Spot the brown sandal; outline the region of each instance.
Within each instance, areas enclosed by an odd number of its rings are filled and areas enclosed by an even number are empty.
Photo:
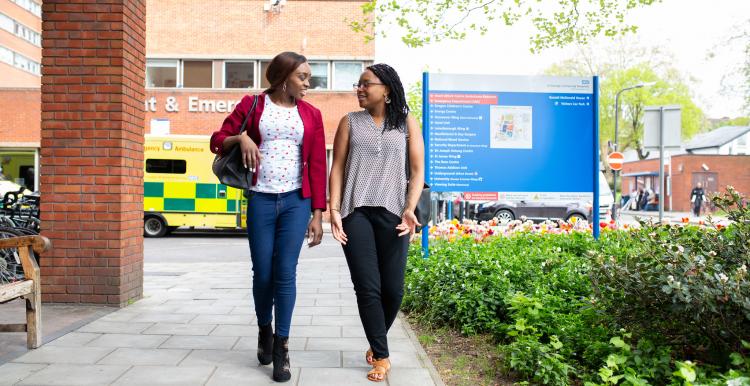
[[[379,360],[374,360],[372,364],[373,369],[368,372],[367,375],[368,380],[375,382],[381,382],[385,380],[387,376],[387,374],[391,367],[391,364],[388,358],[384,358]]]
[[[369,348],[366,352],[365,356],[366,362],[369,364],[367,365],[372,365],[374,358],[374,354],[371,348]]]

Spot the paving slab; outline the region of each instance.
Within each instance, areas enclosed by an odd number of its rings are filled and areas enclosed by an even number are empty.
[[[114,381],[129,369],[129,366],[123,365],[87,365],[65,364],[52,364],[22,380],[18,385],[31,386],[45,385],[66,386],[108,385]]]
[[[163,343],[161,344],[160,348],[196,349],[231,349],[239,338],[233,336],[229,337],[219,336],[172,336]]]
[[[121,347],[126,348],[156,348],[170,337],[169,335],[152,335],[130,334],[102,334],[102,335],[86,344],[87,347],[98,347],[117,348]]]
[[[197,324],[189,323],[191,324],[168,323],[156,323],[142,332],[142,334],[169,335],[210,335],[213,330],[217,327],[217,324]]]
[[[212,366],[194,367],[154,366],[133,366],[112,385],[118,386],[133,385],[144,385],[157,386],[164,385],[187,386],[203,386],[216,369]]]
[[[114,350],[113,348],[89,347],[71,347],[53,346],[51,345],[38,348],[14,360],[17,363],[32,363],[65,364],[93,364]]]
[[[179,349],[162,349],[140,348],[118,348],[97,362],[100,364],[115,364],[119,365],[123,364],[132,365],[168,365],[175,366],[188,356],[191,350]]]
[[[237,386],[277,386],[280,384],[273,381],[271,377],[272,373],[272,369],[267,366],[245,367],[235,367],[230,366],[226,367],[218,367],[205,386],[224,386],[228,385]],[[297,385],[299,380],[300,368],[291,368],[292,377],[291,380],[284,384],[293,385]]]
[[[16,363],[7,363],[0,366],[0,386],[8,386],[13,385],[25,378],[27,378],[36,372],[48,366],[47,364],[38,364]]]
[[[192,350],[188,356],[180,363],[180,366],[236,366],[245,367],[258,365],[256,350],[238,351],[240,350],[200,350]]]

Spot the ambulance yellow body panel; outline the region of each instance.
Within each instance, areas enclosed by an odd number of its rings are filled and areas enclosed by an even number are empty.
[[[174,135],[170,136],[153,136],[147,135],[145,140],[144,155],[144,235],[148,237],[159,237],[178,227],[227,228],[245,228],[246,201],[243,196],[242,191],[219,183],[211,168],[214,156],[209,149],[209,136]]]

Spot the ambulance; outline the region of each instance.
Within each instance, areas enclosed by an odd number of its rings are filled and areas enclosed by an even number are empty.
[[[180,227],[231,229],[240,229],[246,226],[246,201],[241,190],[221,185],[211,169],[214,157],[209,148],[209,136],[187,135],[153,136],[146,134],[144,150],[144,237],[161,237]]]

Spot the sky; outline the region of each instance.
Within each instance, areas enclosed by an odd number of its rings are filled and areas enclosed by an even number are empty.
[[[660,3],[631,12],[626,22],[638,25],[638,31],[625,39],[633,44],[646,47],[657,47],[674,57],[673,66],[687,79],[693,93],[694,100],[709,118],[734,117],[743,115],[743,99],[739,93],[727,92],[721,83],[744,81],[736,74],[745,54],[740,44],[727,44],[734,27],[750,19],[750,0],[664,0]],[[548,49],[538,54],[532,54],[529,50],[529,37],[533,30],[529,23],[522,23],[514,27],[497,26],[484,36],[475,34],[462,41],[446,41],[415,49],[406,47],[400,40],[398,33],[390,33],[386,38],[376,38],[375,62],[384,62],[393,66],[399,73],[405,86],[421,80],[421,72],[428,68],[430,72],[524,75],[542,74],[551,65],[575,56],[579,49],[574,46]],[[606,45],[608,41],[602,39],[597,46]]]

